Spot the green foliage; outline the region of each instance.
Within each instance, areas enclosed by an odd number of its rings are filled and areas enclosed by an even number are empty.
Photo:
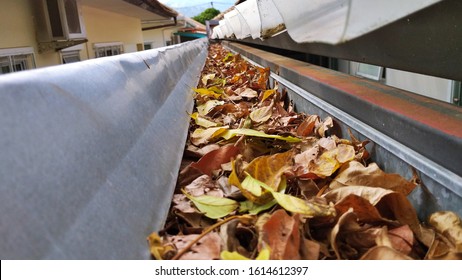
[[[205,24],[205,21],[213,18],[219,14],[220,14],[220,11],[214,8],[208,8],[198,15],[191,18],[203,24]]]

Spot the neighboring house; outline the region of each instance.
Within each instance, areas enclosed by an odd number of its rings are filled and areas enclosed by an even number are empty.
[[[142,22],[151,21],[176,21],[177,12],[165,6],[154,0],[0,0],[0,74],[35,68],[67,63],[99,57],[143,50],[144,39],[142,29]]]
[[[190,18],[180,14],[176,19],[176,21],[156,21],[154,22],[146,21],[142,23],[142,27],[144,40],[144,45],[145,49],[157,48],[187,41],[199,38],[206,37],[206,26]]]

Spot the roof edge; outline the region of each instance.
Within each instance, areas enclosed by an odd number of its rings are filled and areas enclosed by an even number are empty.
[[[170,17],[176,17],[179,15],[178,12],[162,4],[156,0],[122,0],[126,2],[134,5],[161,16]]]

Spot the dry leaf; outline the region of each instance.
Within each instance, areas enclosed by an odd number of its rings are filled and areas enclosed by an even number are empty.
[[[375,187],[379,187],[392,190],[407,195],[413,191],[416,185],[415,183],[406,180],[398,174],[388,174],[382,171],[375,163],[371,163],[368,167],[365,167],[360,163],[356,161],[352,161],[344,165],[330,185],[330,188],[342,187],[348,185],[359,185]]]
[[[227,126],[224,126],[220,127],[216,127],[204,129],[200,128],[196,129],[190,136],[190,139],[191,143],[197,146],[208,143],[208,142],[226,132],[228,127]]]
[[[408,256],[397,251],[389,247],[385,246],[377,246],[372,248],[364,254],[361,258],[361,260],[412,260],[412,258],[408,257]]]
[[[163,244],[162,239],[158,234],[157,232],[153,232],[152,234],[148,236],[147,240],[149,245],[150,251],[153,257],[158,260],[162,260],[170,257],[174,255],[175,253],[175,249],[172,244],[168,243],[167,244]]]
[[[195,163],[192,163],[191,166],[199,170],[204,174],[211,176],[212,175],[212,171],[216,170],[221,169],[221,165],[230,162],[232,158],[236,157],[239,152],[239,148],[238,148],[233,145],[225,145],[204,155],[200,160]]]
[[[291,217],[283,210],[276,210],[262,227],[262,239],[271,249],[270,259],[276,260],[289,259],[300,259],[299,251],[300,243],[299,220],[297,216]]]
[[[208,260],[219,259],[220,255],[221,245],[220,247],[221,240],[220,236],[216,232],[211,232],[206,235],[192,246],[190,250],[184,254],[178,259],[183,260]],[[196,234],[191,234],[189,235],[183,235],[173,236],[168,239],[173,244],[174,244],[179,252],[200,235]]]

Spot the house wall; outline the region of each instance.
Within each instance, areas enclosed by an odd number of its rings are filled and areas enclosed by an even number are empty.
[[[452,82],[451,80],[435,77],[419,74],[398,70],[387,68],[386,77],[386,84],[390,86],[396,87],[416,93],[429,97],[437,99],[448,102],[451,102],[452,90]]]
[[[158,29],[148,30],[142,32],[143,34],[145,44],[146,43],[151,43],[152,47],[153,48],[157,48],[166,46],[166,41],[170,41],[172,40],[171,35],[176,32],[184,26],[173,26],[175,27],[170,27]]]
[[[425,75],[388,68],[386,70],[386,77],[383,82],[387,85],[402,89],[421,95],[447,102],[452,102],[452,93],[453,81],[451,80]],[[357,62],[343,60],[339,60],[339,71],[352,75],[356,75],[358,64]]]
[[[95,43],[122,42],[124,46],[124,52],[127,53],[137,51],[137,44],[143,44],[143,35],[141,29],[141,23],[140,19],[126,16],[86,6],[81,6],[81,11],[87,34],[88,42],[79,46],[72,48],[79,51],[82,60],[90,59],[95,57],[95,53],[93,47]],[[36,40],[36,31],[34,21],[34,14],[32,6],[29,0],[0,0],[0,49],[4,49],[30,47],[34,49],[35,64],[37,68],[61,64],[62,60],[60,52],[55,51],[39,54],[38,51],[38,44]]]
[[[137,44],[143,44],[143,35],[141,29],[141,23],[140,19],[126,16],[102,10],[87,6],[82,6],[82,12],[86,28],[88,41],[86,44],[89,58],[95,58],[94,45],[96,43],[122,42],[124,46],[124,53],[137,52]]]
[[[34,52],[36,67],[41,67],[60,64],[60,57],[58,53],[38,54],[38,45],[36,40],[33,13],[29,0],[22,0],[8,1],[0,0],[1,7],[0,12],[0,49],[10,48],[33,47]]]

